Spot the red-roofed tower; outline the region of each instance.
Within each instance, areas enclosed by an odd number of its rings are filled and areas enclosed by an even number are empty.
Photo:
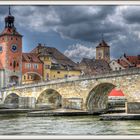
[[[7,86],[15,84],[19,84],[21,83],[22,71],[22,35],[19,34],[16,29],[14,25],[15,17],[11,15],[10,6],[9,7],[9,12],[8,16],[5,17],[5,26],[4,30],[0,33],[0,57],[1,63],[4,69],[5,73],[5,78],[4,76],[5,82],[4,80],[5,86]]]

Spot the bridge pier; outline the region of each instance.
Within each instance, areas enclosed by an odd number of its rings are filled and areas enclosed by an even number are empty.
[[[34,109],[36,105],[36,98],[34,97],[19,97],[19,106],[17,107],[24,109],[30,108]]]

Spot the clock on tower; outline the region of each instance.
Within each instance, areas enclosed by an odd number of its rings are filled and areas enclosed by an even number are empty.
[[[5,17],[5,26],[4,30],[0,34],[0,47],[1,45],[0,54],[0,59],[5,71],[5,78],[4,76],[5,82],[4,80],[5,86],[7,86],[15,84],[19,84],[21,83],[22,75],[22,35],[19,34],[16,29],[14,25],[15,17],[11,15],[10,6],[9,8],[9,12],[8,16]]]

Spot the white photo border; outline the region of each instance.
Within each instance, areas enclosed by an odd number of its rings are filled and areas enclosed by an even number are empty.
[[[128,6],[135,5],[140,5],[140,1],[138,0],[133,1],[125,0],[116,0],[118,1],[112,0],[107,0],[109,1],[103,0],[93,0],[95,1],[90,0],[86,1],[87,0],[70,0],[72,1],[66,0],[57,0],[51,1],[53,0],[44,1],[46,0],[40,1],[24,0],[25,1],[19,0],[0,0],[0,5],[34,5],[130,5]],[[18,136],[13,136],[0,135],[0,139],[12,139],[14,140],[19,139],[17,140],[22,139],[56,139],[62,140],[67,139],[71,140],[70,139],[86,140],[89,139],[103,139],[107,140],[116,139],[114,140],[121,139],[128,139],[126,140],[133,139],[140,139],[140,135],[107,135],[87,135],[58,135],[52,136],[54,135],[42,136],[27,136],[22,135]]]

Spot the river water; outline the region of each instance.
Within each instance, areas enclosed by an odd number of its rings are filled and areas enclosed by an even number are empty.
[[[79,116],[65,117],[67,116],[61,117],[31,117],[19,116],[15,116],[13,117],[0,117],[0,135],[18,135],[23,136],[28,135],[32,136],[37,135],[83,135],[110,135],[139,135],[140,133],[140,121],[100,121],[98,116]]]

